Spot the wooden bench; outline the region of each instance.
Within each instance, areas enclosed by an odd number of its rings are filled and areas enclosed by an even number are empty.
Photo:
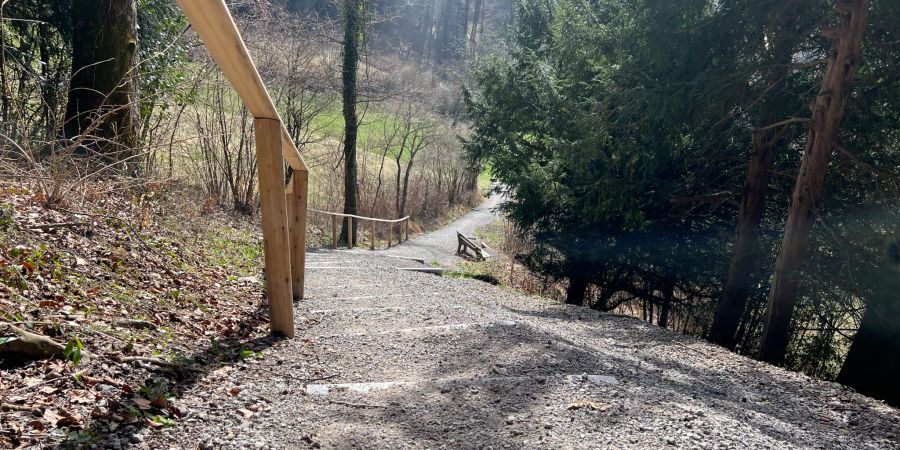
[[[491,256],[471,239],[458,232],[457,231],[458,245],[456,254],[461,257],[468,259],[473,259],[477,261],[482,261]],[[471,255],[468,251],[471,250]]]

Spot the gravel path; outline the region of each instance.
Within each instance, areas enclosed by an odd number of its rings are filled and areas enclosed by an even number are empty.
[[[132,440],[145,448],[586,448],[793,448],[900,449],[900,412],[832,383],[819,381],[747,359],[701,341],[644,324],[637,320],[539,300],[477,281],[398,271],[395,258],[336,251],[309,253],[308,299],[299,304],[297,322],[304,336],[274,343],[261,359],[234,367],[217,369],[178,402],[189,414],[178,426]]]
[[[472,236],[477,229],[498,219],[496,210],[502,202],[502,194],[493,194],[480,205],[459,219],[439,230],[418,236],[390,249],[383,251],[386,255],[424,259],[428,263],[436,262],[443,267],[451,267],[463,260],[455,254],[457,244],[457,230],[467,236]]]

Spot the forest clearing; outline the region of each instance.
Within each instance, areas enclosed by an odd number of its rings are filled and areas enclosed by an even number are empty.
[[[900,75],[900,0],[766,0],[755,2],[696,0],[13,0],[0,3],[0,448],[900,448]]]

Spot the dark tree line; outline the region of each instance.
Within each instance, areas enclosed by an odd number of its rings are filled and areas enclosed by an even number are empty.
[[[624,309],[663,326],[699,335],[739,352],[826,378],[835,378],[863,392],[898,403],[900,390],[891,380],[898,376],[900,336],[897,331],[897,288],[898,188],[900,184],[900,79],[892,67],[900,54],[899,2],[892,0],[769,0],[754,2],[691,0],[671,3],[651,0],[523,0],[518,3],[509,57],[483,61],[465,103],[475,131],[466,146],[474,163],[487,165],[515,194],[506,211],[534,245],[524,258],[534,270],[568,282],[568,302],[605,310]]]

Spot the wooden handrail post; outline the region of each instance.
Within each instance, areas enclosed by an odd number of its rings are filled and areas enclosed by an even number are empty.
[[[287,197],[289,217],[289,229],[291,246],[290,251],[291,258],[292,290],[294,300],[300,300],[304,299],[305,263],[308,197],[308,172],[295,170],[291,178],[291,193]]]
[[[331,216],[332,222],[332,247],[333,249],[337,249],[338,242],[337,227],[337,217],[335,216]]]
[[[408,241],[409,239],[409,224],[410,220],[408,217],[405,222],[405,240]]]
[[[388,240],[387,247],[391,249],[392,243],[393,223],[388,223]]]
[[[370,250],[375,250],[376,236],[376,222],[374,221],[370,221],[370,232],[371,230],[370,239]]]
[[[292,338],[295,334],[293,312],[290,243],[286,197],[284,193],[284,165],[282,156],[281,129],[281,121],[270,119],[255,119],[254,123],[262,220],[264,243],[266,283],[272,332]]]
[[[347,217],[347,247],[348,249],[352,249],[354,248],[353,241],[353,218],[351,217]]]

